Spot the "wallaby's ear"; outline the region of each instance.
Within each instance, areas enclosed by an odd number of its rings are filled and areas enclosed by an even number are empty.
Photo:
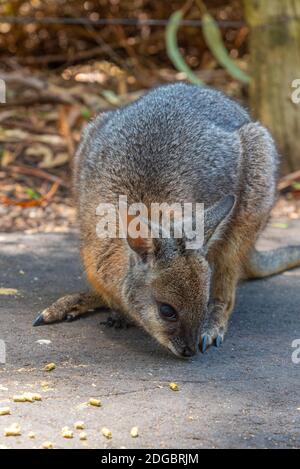
[[[133,218],[128,214],[129,223],[128,227],[127,240],[129,247],[139,255],[143,262],[147,262],[151,259],[160,260],[170,257],[174,252],[174,239],[170,239],[168,235],[160,225],[147,220],[143,217]],[[136,230],[130,231],[130,223],[133,223],[133,227],[137,227],[139,235],[129,236]]]
[[[127,240],[129,247],[139,255],[144,262],[147,262],[148,256],[152,250],[152,240],[149,236],[149,225],[147,220],[140,216],[138,217],[127,214]]]
[[[228,195],[215,204],[211,207],[205,210],[204,217],[204,248],[206,252],[207,252],[214,242],[221,237],[222,232],[233,210],[236,201],[236,197],[232,195]]]
[[[143,237],[133,238],[127,237],[127,241],[130,248],[138,254],[144,262],[146,262],[148,258],[148,256],[152,250],[152,240],[148,238],[141,238]]]

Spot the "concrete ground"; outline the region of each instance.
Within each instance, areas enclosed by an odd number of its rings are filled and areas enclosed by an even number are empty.
[[[300,448],[300,387],[300,365],[292,364],[293,341],[300,338],[300,269],[265,280],[248,282],[240,286],[235,311],[225,343],[221,349],[213,348],[189,362],[178,360],[161,348],[143,332],[135,328],[128,330],[111,330],[100,324],[108,313],[97,313],[75,322],[33,328],[32,323],[37,313],[62,294],[83,289],[84,282],[78,257],[76,236],[52,234],[39,235],[3,234],[0,238],[0,288],[16,288],[20,294],[11,296],[0,295],[0,339],[5,341],[7,349],[6,365],[0,365],[0,407],[10,406],[12,415],[0,417],[0,444],[10,448],[26,448],[39,447],[45,440],[50,440],[55,448],[104,448],[136,447],[151,448],[256,448],[267,447]],[[290,229],[272,228],[265,236],[260,245],[268,248],[292,241],[300,243],[300,223],[290,222]],[[61,436],[62,426],[72,427],[77,420],[85,421],[88,439],[85,443],[80,441],[76,430],[73,439],[67,440]],[[11,401],[11,397],[26,391],[39,392],[43,398],[41,402],[17,403]],[[21,437],[3,437],[4,429],[14,422],[21,424],[22,433]],[[85,404],[92,397],[102,399],[102,408],[94,408]],[[101,427],[108,427],[113,433],[112,440],[106,440],[101,433]],[[133,439],[129,434],[133,426],[139,426],[139,438]],[[51,362],[57,364],[53,372],[43,371],[44,366]],[[168,384],[172,381],[179,385],[179,392],[170,391]],[[30,440],[27,434],[32,430],[37,437]],[[50,340],[50,344],[40,344],[39,340]]]

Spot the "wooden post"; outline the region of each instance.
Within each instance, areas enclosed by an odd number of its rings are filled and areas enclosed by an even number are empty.
[[[292,96],[296,91],[292,86],[295,80],[300,79],[300,0],[244,0],[245,17],[251,29],[250,42],[251,69],[252,81],[250,88],[250,104],[253,115],[269,128],[275,139],[283,158],[282,172],[286,173],[300,169],[300,103],[293,103]],[[300,80],[297,87],[300,89]]]

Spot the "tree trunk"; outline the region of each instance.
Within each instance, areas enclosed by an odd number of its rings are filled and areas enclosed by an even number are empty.
[[[252,81],[250,88],[250,101],[253,115],[269,128],[275,139],[283,158],[282,172],[286,173],[300,169],[300,103],[293,102],[292,95],[298,91],[292,86],[300,88],[300,81],[295,84],[295,80],[300,79],[300,0],[244,0],[244,7],[246,20],[251,28],[250,43],[251,69]],[[300,97],[300,91],[296,96]]]

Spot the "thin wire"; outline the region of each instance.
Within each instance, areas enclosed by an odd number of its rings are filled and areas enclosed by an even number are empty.
[[[87,18],[74,18],[52,17],[40,17],[42,18],[19,16],[20,17],[10,16],[0,17],[0,23],[17,24],[54,24],[77,25],[105,26],[106,25],[141,26],[167,26],[169,19],[152,19],[116,18],[101,18],[97,20],[91,20]],[[233,21],[221,20],[217,22],[219,26],[227,28],[239,28],[245,25],[245,22],[241,21]],[[198,27],[202,26],[202,20],[182,20],[180,23],[181,26],[191,26]]]

